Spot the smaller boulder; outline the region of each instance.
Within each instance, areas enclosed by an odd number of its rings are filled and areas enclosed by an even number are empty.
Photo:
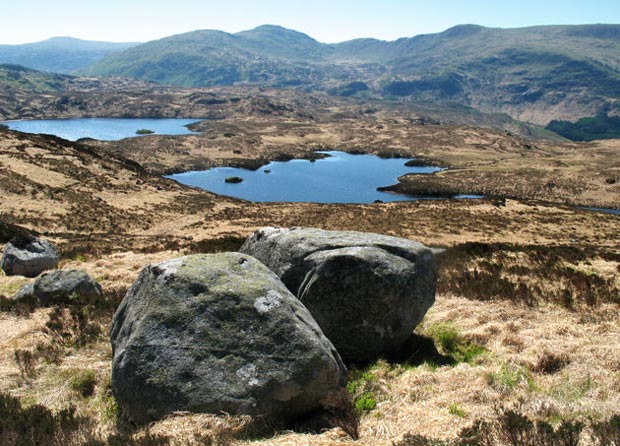
[[[49,241],[35,237],[16,237],[9,241],[6,246],[3,253],[1,267],[7,275],[12,276],[16,275],[28,277],[35,277],[39,275],[44,271],[57,268],[59,259],[59,255],[56,249]]]
[[[14,297],[14,301],[20,303],[26,304],[34,307],[38,303],[34,291],[34,281],[25,285],[18,291]]]
[[[437,278],[437,266],[433,250],[415,241],[378,234],[349,231],[329,231],[311,228],[263,228],[254,233],[240,249],[242,253],[253,256],[273,271],[310,312],[327,337],[331,340],[345,362],[366,362],[399,350],[434,303]]]
[[[16,301],[35,303],[44,306],[49,306],[59,304],[78,304],[83,305],[93,303],[98,299],[102,297],[102,288],[93,278],[84,271],[80,270],[56,270],[42,275],[33,282],[26,285],[19,290],[15,297]]]

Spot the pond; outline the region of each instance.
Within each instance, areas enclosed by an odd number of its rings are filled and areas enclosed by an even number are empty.
[[[273,162],[255,171],[245,169],[225,167],[175,174],[167,177],[186,185],[197,187],[219,194],[257,202],[304,202],[327,203],[371,203],[377,200],[387,202],[415,200],[419,198],[377,191],[377,187],[395,184],[398,177],[407,174],[429,174],[442,170],[438,167],[405,167],[406,159],[383,159],[373,155],[353,155],[337,151],[321,152],[329,156],[314,161],[306,160],[295,160],[283,162]]]
[[[595,212],[607,213],[608,214],[616,215],[620,216],[620,210],[614,209],[603,208],[591,207],[581,207],[582,209]]]
[[[148,130],[156,134],[171,135],[182,135],[194,133],[186,127],[191,124],[200,121],[193,119],[144,119],[138,118],[134,119],[98,118],[81,118],[77,119],[58,119],[5,121],[0,123],[7,125],[10,129],[28,133],[49,134],[73,141],[83,138],[91,138],[104,141],[113,141],[125,138],[141,136],[135,133],[140,130]]]

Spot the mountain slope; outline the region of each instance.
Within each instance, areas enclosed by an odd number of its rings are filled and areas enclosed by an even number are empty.
[[[576,119],[602,112],[620,113],[616,99],[620,94],[620,25],[546,26],[515,29],[486,28],[475,25],[461,25],[437,34],[424,35],[387,42],[374,39],[358,39],[337,44],[323,44],[302,33],[267,24],[253,30],[232,34],[216,31],[197,31],[151,42],[111,55],[83,70],[84,74],[125,76],[188,87],[241,84],[250,84],[277,87],[294,87],[306,90],[320,89],[346,95],[357,94],[396,98],[460,103],[489,112],[505,112],[516,118],[544,124],[553,119]]]
[[[149,42],[105,58],[80,72],[85,75],[116,76],[132,77],[184,87],[196,87],[240,84],[244,83],[277,86],[285,86],[307,84],[310,79],[313,84],[328,82],[334,76],[345,79],[350,75],[347,69],[327,62],[323,53],[328,47],[303,34],[276,26],[265,25],[256,29],[235,34],[209,30],[196,31]]]
[[[158,84],[138,80],[109,77],[105,78],[81,77],[64,74],[42,72],[18,65],[0,64],[0,95],[6,95],[16,97],[22,94],[33,93],[95,92],[119,91],[161,88]]]
[[[57,92],[63,90],[73,78],[69,75],[50,73],[44,73],[18,65],[0,64],[0,92],[5,92],[12,91],[19,92],[38,93]]]
[[[88,41],[67,37],[58,37],[39,42],[19,45],[0,45],[0,64],[15,64],[42,71],[61,73],[69,73],[89,65],[114,52],[124,50],[136,45],[135,43],[117,43]]]

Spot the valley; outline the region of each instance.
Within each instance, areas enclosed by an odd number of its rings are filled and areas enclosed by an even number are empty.
[[[110,435],[117,431],[105,396],[109,385],[110,350],[106,334],[112,311],[144,265],[190,253],[236,250],[247,236],[262,226],[303,226],[376,232],[418,240],[429,245],[448,248],[448,255],[441,269],[437,301],[418,333],[434,340],[444,354],[437,334],[446,327],[456,331],[460,343],[478,345],[488,353],[455,366],[412,365],[396,360],[374,363],[361,370],[372,378],[371,390],[381,403],[360,417],[358,444],[391,444],[411,432],[431,438],[452,438],[475,419],[493,417],[493,405],[519,404],[519,410],[532,416],[576,417],[583,410],[602,420],[615,412],[616,402],[616,357],[618,274],[620,260],[617,243],[619,217],[538,201],[502,199],[425,201],[361,205],[274,203],[264,204],[239,201],[188,188],[150,173],[134,161],[112,154],[110,148],[71,143],[56,138],[5,131],[0,134],[0,175],[4,199],[0,205],[2,221],[37,231],[56,243],[62,253],[61,267],[85,269],[102,284],[107,302],[91,323],[98,331],[85,347],[74,346],[68,337],[57,365],[36,361],[33,373],[24,375],[13,358],[15,351],[33,350],[49,341],[48,309],[36,309],[26,317],[10,311],[1,313],[0,321],[7,336],[1,347],[2,390],[53,409],[72,404],[90,420],[80,435]],[[253,432],[248,419],[180,414],[150,426],[148,433],[172,441],[207,438],[244,445],[244,431]],[[328,445],[349,444],[348,435],[339,427],[318,435],[301,428],[299,433],[260,432],[264,444],[295,444],[306,441]],[[93,371],[96,383],[93,397],[83,398],[56,377],[73,376],[80,367]],[[570,363],[557,375],[536,367],[552,351]],[[26,282],[22,277],[2,277],[0,294],[9,297]],[[456,418],[448,408],[455,403],[465,414]],[[128,431],[138,441],[146,431],[133,428]],[[502,373],[517,376],[504,388]],[[617,201],[618,194],[611,192],[604,203]],[[474,392],[461,392],[464,382]],[[162,138],[151,136],[122,142]],[[489,150],[478,149],[477,158]]]
[[[183,135],[148,134],[109,141],[87,138],[70,141],[52,135],[23,133],[0,126],[0,249],[15,236],[37,234],[53,242],[60,252],[60,270],[82,269],[102,285],[102,299],[88,304],[46,308],[15,302],[15,294],[33,280],[0,274],[0,407],[20,415],[32,410],[57,430],[46,441],[53,446],[133,445],[138,446],[258,445],[385,446],[509,444],[515,419],[527,427],[527,434],[545,444],[545,422],[557,436],[565,427],[581,437],[579,444],[611,444],[607,436],[617,435],[620,400],[620,244],[620,216],[584,208],[620,209],[620,139],[571,142],[543,128],[552,119],[575,120],[602,112],[617,117],[618,25],[540,27],[505,30],[464,25],[440,33],[385,42],[369,38],[327,45],[294,31],[270,25],[235,34],[202,30],[98,55],[100,61],[55,74],[12,65],[0,65],[0,120],[83,118],[181,118],[195,121]],[[348,364],[347,402],[293,424],[270,423],[260,417],[177,412],[146,426],[125,421],[111,392],[112,349],[108,335],[114,312],[144,267],[190,254],[237,251],[251,233],[266,226],[371,232],[414,240],[436,249],[439,268],[435,303],[402,350],[365,364]],[[273,161],[317,160],[319,151],[339,151],[442,167],[432,174],[402,176],[382,191],[444,199],[361,204],[276,202],[260,203],[227,197],[177,183],[165,175],[225,166],[256,170]],[[468,443],[470,434],[496,443]],[[474,200],[451,199],[462,194],[483,196]],[[0,443],[15,440],[0,431]]]

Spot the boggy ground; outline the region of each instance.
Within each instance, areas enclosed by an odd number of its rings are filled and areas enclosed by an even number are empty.
[[[219,165],[256,168],[272,160],[285,160],[293,158],[313,158],[316,150],[339,150],[351,153],[371,153],[386,157],[415,157],[432,164],[444,166],[448,170],[432,175],[409,175],[401,177],[397,185],[386,185],[385,190],[421,196],[449,196],[469,194],[543,201],[581,206],[593,206],[620,209],[620,141],[612,140],[589,143],[575,143],[527,139],[507,131],[450,125],[437,125],[416,114],[388,108],[365,109],[361,107],[333,102],[315,103],[309,116],[304,116],[301,109],[291,105],[275,114],[231,112],[221,119],[203,121],[192,126],[199,134],[180,137],[151,136],[106,143],[90,143],[112,153],[127,157],[141,163],[149,173],[160,174],[204,169]]]
[[[54,444],[86,444],[89,438],[116,444],[276,444],[359,445],[421,444],[411,435],[449,439],[480,418],[494,420],[499,408],[514,407],[532,419],[558,423],[562,420],[603,420],[618,412],[620,389],[620,250],[618,245],[619,217],[587,211],[547,202],[506,199],[428,201],[364,205],[258,204],[220,197],[162,179],[128,159],[109,155],[116,148],[72,144],[53,138],[2,132],[0,136],[0,220],[42,233],[59,245],[63,255],[62,268],[84,268],[103,285],[106,297],[99,305],[80,309],[17,309],[4,300],[0,320],[0,391],[19,399],[24,408],[40,404],[54,412],[73,405],[83,419],[67,428]],[[250,419],[179,414],[145,428],[119,427],[115,421],[116,408],[109,392],[111,353],[106,334],[115,306],[144,265],[188,253],[236,249],[250,232],[265,225],[315,227],[369,231],[411,238],[448,249],[442,257],[437,302],[416,332],[433,340],[442,355],[416,345],[402,356],[352,368],[350,390],[359,411],[359,438],[353,444],[351,422],[316,433],[301,425],[298,433],[280,428],[255,430]],[[420,155],[452,166],[493,164],[501,155],[512,161],[527,152],[546,160],[546,143],[526,149],[524,140],[491,131],[406,125],[400,122],[387,129],[384,147],[406,155]],[[241,158],[251,159],[256,149],[270,160],[278,147],[310,151],[315,143],[301,143],[307,136],[296,135],[296,124],[266,124],[247,119],[247,123],[235,122],[236,128],[247,128],[247,137],[261,141],[251,151],[242,144],[225,147],[219,159],[217,143],[198,157],[215,163],[242,149]],[[364,138],[377,142],[379,130],[360,134],[333,123],[305,130],[303,135],[330,135],[326,147],[335,148],[350,135],[350,149],[369,150]],[[584,147],[600,147],[598,166],[613,173],[617,143],[562,146],[569,155]],[[618,203],[617,185],[610,184],[595,190],[601,198],[583,203],[593,205]],[[0,295],[11,297],[28,279],[0,276]],[[209,140],[205,135],[168,140],[172,145]],[[235,139],[213,130],[216,142]],[[136,158],[149,152],[124,151],[123,156]],[[141,141],[123,141],[124,147],[141,146]],[[203,129],[232,123],[203,124]],[[177,166],[181,157],[175,155],[170,168]],[[586,428],[584,441],[594,434]],[[599,178],[599,171],[586,178]]]

